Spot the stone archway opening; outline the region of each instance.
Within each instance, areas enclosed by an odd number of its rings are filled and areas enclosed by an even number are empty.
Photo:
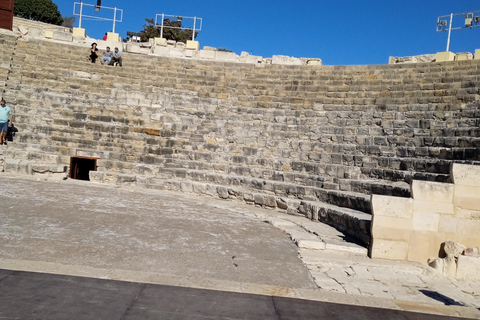
[[[72,179],[85,180],[89,181],[89,171],[97,171],[97,158],[77,156],[78,157],[71,157],[70,166],[70,178]]]

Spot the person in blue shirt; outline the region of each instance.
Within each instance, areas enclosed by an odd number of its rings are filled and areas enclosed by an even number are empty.
[[[113,66],[116,61],[121,68],[122,66],[122,53],[123,52],[119,51],[118,47],[115,47],[113,55],[109,64]]]
[[[2,98],[0,101],[0,145],[7,145],[6,137],[7,135],[9,125],[10,126],[12,126],[12,118],[13,116],[10,107],[6,105],[6,101]]]

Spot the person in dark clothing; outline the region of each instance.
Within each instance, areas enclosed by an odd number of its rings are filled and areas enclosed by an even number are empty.
[[[91,48],[91,52],[89,58],[92,63],[95,63],[97,58],[98,58],[97,52],[98,52],[97,44],[96,43],[92,43]]]

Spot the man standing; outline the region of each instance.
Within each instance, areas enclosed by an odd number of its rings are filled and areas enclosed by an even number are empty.
[[[102,58],[101,62],[102,66],[106,61],[108,65],[109,63],[110,65],[111,59],[112,55],[113,57],[113,52],[110,51],[110,47],[107,46]]]
[[[123,52],[119,51],[118,47],[115,47],[113,55],[111,59],[110,65],[112,65],[113,66],[115,62],[118,62],[118,64],[121,68],[122,66],[122,53]]]
[[[10,107],[6,106],[6,101],[2,98],[0,101],[1,108],[0,109],[0,145],[7,145],[6,136],[8,131],[8,127],[13,125],[12,124],[12,113]]]

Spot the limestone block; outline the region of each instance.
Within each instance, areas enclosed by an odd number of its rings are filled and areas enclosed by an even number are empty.
[[[471,257],[462,255],[458,257],[457,264],[456,277],[458,280],[479,281],[480,279],[480,257]]]
[[[300,248],[308,249],[313,250],[325,250],[326,248],[326,243],[322,241],[318,240],[311,240],[303,239],[297,241],[297,246]]]
[[[53,38],[54,34],[53,30],[45,30],[44,35],[45,38],[49,38],[49,39]]]
[[[108,32],[107,35],[107,41],[110,42],[117,43],[121,42],[121,40],[118,33],[110,32]]]
[[[228,192],[227,188],[223,187],[219,187],[217,188],[218,196],[223,199],[227,199],[228,197]]]
[[[448,233],[456,233],[457,229],[458,221],[459,220],[457,217],[453,217],[448,215],[440,215],[440,219],[438,229],[439,232]]]
[[[412,233],[410,240],[408,251],[408,261],[418,262],[423,264],[428,262],[429,259],[439,257],[440,248],[445,239],[444,240],[445,235],[440,233],[432,232],[421,232],[417,231]]]
[[[22,35],[26,35],[28,33],[28,29],[25,26],[21,25],[19,27],[18,25],[18,30]]]
[[[454,241],[447,240],[444,244],[444,250],[447,256],[452,257],[458,258],[464,251],[466,248],[465,246],[461,244]]]
[[[186,46],[185,49],[190,50],[197,50],[198,52],[199,48],[199,42],[197,41],[191,40],[187,40]]]
[[[217,51],[216,54],[216,60],[220,61],[235,62],[237,61],[238,57],[235,53],[231,52]]]
[[[412,233],[411,228],[407,228],[403,229],[395,228],[396,226],[394,224],[384,223],[389,226],[378,226],[378,224],[373,224],[371,233],[373,238],[378,239],[382,239],[395,241],[408,242],[410,241],[411,233]],[[388,221],[391,222],[391,220]]]
[[[174,47],[175,47],[176,43],[176,41],[174,40],[167,40],[167,46]]]
[[[413,214],[413,230],[418,231],[426,231],[437,232],[439,227],[440,218],[440,214],[436,213],[428,212],[422,212],[414,211]]]
[[[154,49],[153,53],[158,55],[167,56],[168,56],[170,52],[170,48],[165,46],[155,46]]]
[[[480,243],[480,220],[463,219],[459,219],[458,221],[457,228],[457,233],[461,234],[462,236],[467,237],[477,238]],[[464,243],[465,245],[470,246],[470,243]]]
[[[192,50],[186,50],[185,53],[185,57],[191,58],[195,56],[194,55],[196,51]]]
[[[455,185],[472,186],[480,186],[480,166],[469,165],[454,163],[452,166],[451,173],[453,182]]]
[[[94,171],[89,171],[89,180],[92,182],[102,183],[103,181],[103,174],[102,172]]]
[[[208,51],[217,51],[217,48],[208,46],[204,46],[203,50]]]
[[[420,212],[429,212],[438,213],[444,215],[455,215],[453,203],[436,202],[428,201],[417,200],[415,199],[413,203],[413,211]]]
[[[455,185],[454,201],[454,205],[460,208],[470,210],[480,211],[480,186],[469,186]]]
[[[476,49],[475,51],[474,58],[475,59],[480,59],[480,49]]]
[[[318,60],[309,60],[307,61],[307,65],[315,66],[322,65],[322,64],[321,60],[317,59]]]
[[[198,57],[201,59],[215,59],[216,55],[216,51],[209,50],[205,50],[205,48],[204,46],[204,50],[200,50],[198,54]]]
[[[128,43],[127,43],[125,47],[125,51],[133,53],[142,53],[147,54],[151,52],[151,48],[149,47],[142,46],[140,43],[130,42]]]
[[[185,56],[185,54],[183,50],[172,49],[171,51],[170,49],[169,56],[171,57],[180,58]]]
[[[406,242],[396,241],[377,239],[374,238],[372,241],[372,246],[370,254],[373,259],[401,260],[406,260],[407,258],[409,244]]]
[[[116,184],[118,179],[118,175],[116,174],[109,173],[105,173],[103,176],[103,182],[109,184]]]
[[[302,63],[300,59],[298,58],[293,58],[288,56],[278,55],[273,55],[272,58],[272,64],[281,65],[302,65]]]
[[[84,37],[85,39],[85,29],[83,28],[73,28],[73,35],[76,37]]]
[[[166,46],[167,44],[167,39],[165,38],[155,37],[154,40],[154,45],[157,46]]]
[[[456,61],[472,60],[473,58],[473,54],[468,52],[463,52],[465,53],[457,53],[456,56]]]
[[[451,52],[438,52],[436,55],[436,62],[454,61],[455,59],[455,54]]]
[[[373,218],[375,219],[376,216],[386,216],[391,217],[404,218],[408,219],[412,217],[413,209],[413,199],[396,197],[377,195],[373,195],[371,200],[372,206]]]
[[[62,41],[71,42],[73,41],[73,37],[72,33],[68,32],[63,32],[56,30],[53,35],[53,39],[56,40]]]
[[[193,187],[192,183],[188,182],[181,182],[180,185],[180,190],[185,193],[189,193],[193,192]]]
[[[413,199],[426,201],[448,203],[452,203],[454,190],[454,186],[455,185],[451,184],[426,181],[413,180],[411,186]]]
[[[31,27],[33,28],[29,28],[29,31],[27,35],[29,38],[40,39],[44,39],[45,37],[45,32],[43,29],[35,28]]]

